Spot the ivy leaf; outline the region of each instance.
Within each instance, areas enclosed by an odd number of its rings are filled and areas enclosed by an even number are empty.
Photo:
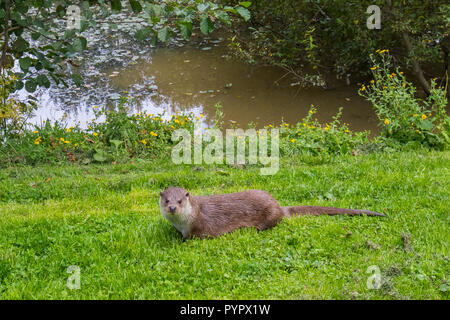
[[[243,7],[240,7],[236,8],[237,13],[246,21],[248,21],[250,18],[251,17],[250,12],[249,10]]]
[[[202,19],[200,23],[200,29],[203,34],[207,35],[214,31],[214,25],[210,18],[208,17],[206,17]]]

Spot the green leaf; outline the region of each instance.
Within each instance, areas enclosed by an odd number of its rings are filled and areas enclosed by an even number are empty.
[[[201,3],[197,5],[197,9],[199,12],[203,12],[209,8],[209,4],[207,3]]]
[[[149,27],[144,27],[144,28],[137,30],[135,36],[137,40],[142,41],[146,39],[152,34],[153,30],[153,28]]]
[[[29,46],[28,42],[26,41],[22,38],[18,38],[12,45],[13,50],[17,52],[22,52],[26,51]]]
[[[240,7],[236,8],[237,13],[246,21],[248,21],[250,18],[251,17],[250,12],[249,10],[243,7]]]
[[[180,32],[184,39],[188,39],[191,37],[192,31],[192,24],[191,22],[187,22],[183,21],[178,24],[178,29],[179,27]]]
[[[111,7],[113,11],[121,11],[122,7],[121,2],[121,0],[111,0]]]
[[[71,77],[73,81],[77,86],[81,86],[81,85],[83,82],[82,77],[78,74],[72,74]]]
[[[129,0],[130,5],[134,13],[140,13],[142,11],[142,7],[139,1],[135,0]]]
[[[24,87],[24,83],[21,81],[19,80],[15,82],[15,88],[16,90],[20,90]]]
[[[430,120],[426,119],[424,120],[422,120],[418,125],[418,126],[420,129],[429,131],[430,130],[433,128],[433,124]]]
[[[38,40],[41,35],[41,34],[37,32],[32,32],[34,33],[31,33],[32,40],[36,41],[37,40]]]
[[[202,19],[200,23],[200,29],[203,34],[207,35],[214,31],[214,25],[213,23],[209,17],[206,17]]]
[[[37,84],[35,80],[36,79],[28,79],[30,80],[26,81],[25,86],[26,91],[30,92],[28,93],[32,93],[36,90]]]
[[[32,65],[33,61],[31,58],[27,57],[19,59],[19,63],[21,68],[24,72],[27,72],[30,66]]]
[[[171,34],[170,30],[167,26],[162,29],[158,31],[158,40],[162,41],[163,42],[167,42],[170,38]]]
[[[78,37],[74,42],[72,46],[75,52],[81,52],[85,50],[87,45],[87,40],[83,37]]]
[[[117,150],[118,148],[123,142],[124,141],[119,140],[110,140],[110,143],[114,145]]]
[[[107,160],[107,153],[105,151],[101,150],[100,151],[94,154],[93,156],[94,160],[99,162],[103,162]]]
[[[247,8],[251,6],[252,4],[253,3],[249,1],[245,1],[243,2],[239,2],[239,6],[240,5]]]
[[[221,11],[216,11],[214,16],[229,26],[231,26],[231,23],[230,18],[227,12]]]
[[[46,88],[49,88],[50,86],[50,82],[46,75],[40,74],[42,75],[39,75],[36,79],[36,80],[38,84],[38,85],[43,86]]]

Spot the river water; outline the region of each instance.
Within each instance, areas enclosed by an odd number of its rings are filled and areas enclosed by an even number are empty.
[[[84,35],[88,40],[88,49],[82,54],[72,58],[77,66],[67,65],[66,73],[75,72],[83,75],[84,83],[81,87],[52,86],[50,89],[40,88],[32,95],[37,98],[38,109],[31,121],[36,124],[46,120],[63,120],[69,125],[79,124],[83,128],[93,117],[93,106],[116,107],[121,95],[129,96],[134,99],[131,112],[146,111],[153,114],[163,113],[166,118],[178,111],[192,112],[197,115],[204,114],[204,125],[211,125],[215,115],[215,106],[219,101],[223,107],[225,125],[235,121],[244,129],[250,122],[259,127],[269,124],[278,124],[283,120],[288,123],[296,122],[306,115],[311,103],[318,108],[317,118],[324,122],[330,121],[337,112],[339,107],[343,107],[343,121],[349,124],[353,130],[366,130],[377,131],[377,122],[375,114],[369,103],[357,95],[357,84],[347,85],[346,81],[341,81],[330,75],[328,81],[331,88],[327,90],[317,87],[302,88],[296,85],[296,80],[289,76],[285,76],[285,71],[279,68],[268,66],[253,66],[229,57],[227,46],[229,34],[216,32],[209,36],[195,35],[192,40],[186,43],[179,39],[175,39],[167,46],[154,47],[146,43],[139,43],[134,39],[133,32],[120,24],[117,30],[112,30],[106,25],[99,24],[98,29],[86,31]],[[15,95],[22,100],[29,94],[23,89]],[[126,15],[116,16],[111,19],[128,19]],[[139,18],[132,18],[131,23],[139,25]]]

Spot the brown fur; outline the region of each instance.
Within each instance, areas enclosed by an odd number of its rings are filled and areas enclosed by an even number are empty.
[[[323,214],[332,215],[357,215],[384,216],[379,213],[370,211],[311,206],[281,207],[278,203],[268,192],[259,190],[249,190],[235,193],[206,196],[192,196],[186,190],[176,187],[171,187],[160,193],[160,206],[162,214],[182,233],[184,239],[195,236],[201,238],[208,237],[215,237],[242,227],[255,227],[259,230],[264,230],[273,227],[285,217],[291,217],[297,215],[319,215]]]

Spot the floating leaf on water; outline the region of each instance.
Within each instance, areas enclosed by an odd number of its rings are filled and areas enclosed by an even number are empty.
[[[204,51],[211,50],[212,47],[203,47],[204,48],[200,49]]]
[[[232,83],[229,83],[224,86],[227,88],[231,88],[232,87]]]
[[[185,95],[190,96],[194,95],[190,92],[186,92]]]

